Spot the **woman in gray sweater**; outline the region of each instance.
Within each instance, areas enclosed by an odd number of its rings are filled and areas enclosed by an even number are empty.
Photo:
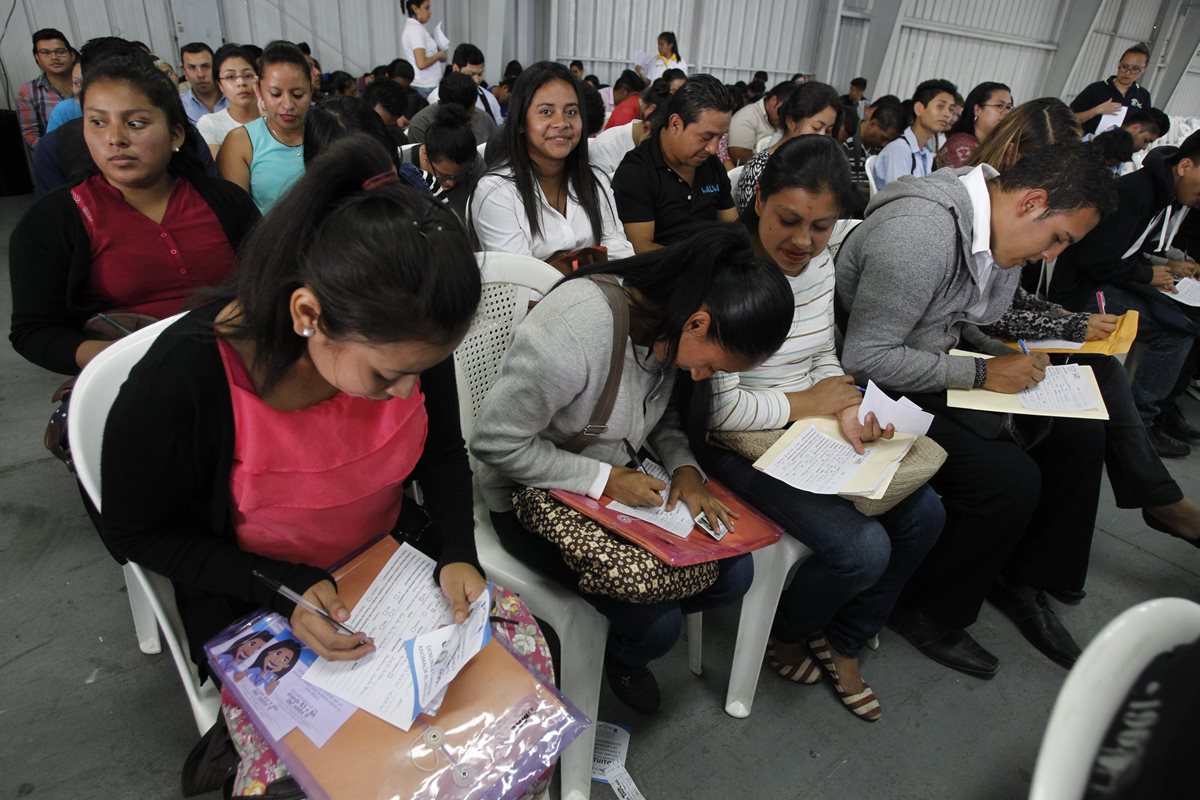
[[[536,306],[517,331],[496,383],[480,411],[470,449],[479,461],[478,482],[503,545],[518,558],[582,595],[610,620],[605,670],[614,692],[632,708],[647,713],[658,709],[660,692],[647,664],[669,651],[679,637],[684,614],[733,603],[750,587],[753,563],[746,557],[720,560],[720,577],[708,590],[679,602],[633,603],[579,591],[578,578],[552,544],[522,527],[512,510],[511,494],[522,486],[562,489],[599,498],[602,494],[633,506],[660,506],[663,482],[629,467],[623,441],[653,447],[672,479],[668,507],[682,500],[692,513],[704,512],[729,524],[728,510],[709,494],[679,413],[685,402],[674,402],[676,370],[685,370],[696,383],[689,406],[706,403],[706,379],[717,371],[741,371],[757,365],[782,345],[792,320],[792,295],[778,269],[757,259],[743,230],[733,226],[715,226],[671,247],[580,271],[562,282]],[[613,313],[590,274],[611,274],[621,279],[629,312],[629,333],[619,391],[605,432],[576,453],[563,447],[588,425],[609,373],[613,342]],[[687,415],[695,424],[691,445],[702,444],[706,413]]]

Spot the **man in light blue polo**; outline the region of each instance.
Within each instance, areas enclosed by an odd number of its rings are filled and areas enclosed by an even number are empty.
[[[202,42],[193,42],[182,46],[180,54],[185,76],[190,86],[188,91],[181,94],[181,99],[186,115],[194,126],[202,116],[222,110],[228,106],[228,102],[215,83],[212,71],[214,53],[208,45]]]

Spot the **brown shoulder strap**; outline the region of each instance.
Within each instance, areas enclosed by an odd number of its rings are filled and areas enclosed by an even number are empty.
[[[619,282],[612,275],[595,275],[589,277],[601,290],[612,311],[613,319],[613,342],[607,379],[588,424],[581,432],[560,446],[571,452],[578,453],[592,441],[602,436],[607,430],[607,423],[614,408],[623,371],[625,344],[629,334],[629,316],[627,299]]]

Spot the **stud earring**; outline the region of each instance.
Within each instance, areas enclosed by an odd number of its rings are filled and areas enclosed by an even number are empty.
[[[306,326],[302,327],[301,336],[305,338],[310,338],[315,335],[315,329],[311,327]]]

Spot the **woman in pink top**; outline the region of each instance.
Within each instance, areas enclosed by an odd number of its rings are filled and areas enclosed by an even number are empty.
[[[459,619],[485,586],[474,547],[471,476],[459,426],[452,353],[465,334],[482,294],[479,270],[460,223],[452,212],[399,184],[387,151],[367,136],[352,135],[309,164],[306,174],[251,234],[241,252],[241,270],[207,302],[163,332],[125,382],[108,418],[102,457],[103,533],[113,552],[171,578],[194,658],[202,644],[235,619],[260,606],[288,616],[295,634],[323,658],[355,660],[375,649],[366,635],[341,636],[323,619],[277,596],[250,575],[255,570],[278,580],[342,621],[349,616],[331,573],[334,567],[391,531],[437,558],[440,585]],[[420,480],[424,507],[404,498],[404,485]]]

